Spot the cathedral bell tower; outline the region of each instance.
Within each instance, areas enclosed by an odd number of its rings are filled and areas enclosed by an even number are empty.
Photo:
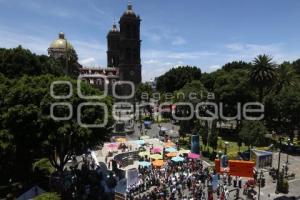
[[[108,32],[107,37],[107,66],[110,67],[119,67],[120,57],[120,33],[115,23],[114,22],[112,29]]]
[[[126,10],[120,19],[119,23],[120,25],[120,55],[119,65],[120,75],[120,80],[129,81],[133,82],[136,85],[140,83],[142,78],[141,75],[141,64],[140,51],[141,47],[140,32],[140,22],[141,20],[139,16],[135,14],[132,8],[132,4],[129,4]]]

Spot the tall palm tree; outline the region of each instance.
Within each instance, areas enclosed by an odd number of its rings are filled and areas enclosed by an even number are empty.
[[[252,67],[250,71],[250,81],[258,90],[259,101],[262,102],[264,96],[266,91],[265,89],[270,89],[276,81],[277,79],[276,65],[272,62],[272,58],[270,56],[263,54],[264,55],[259,55],[254,59],[252,63]]]
[[[288,62],[285,62],[281,64],[277,70],[278,76],[278,80],[276,84],[275,85],[275,92],[278,93],[285,87],[289,86],[294,87],[295,87],[300,77],[296,72],[292,65]]]

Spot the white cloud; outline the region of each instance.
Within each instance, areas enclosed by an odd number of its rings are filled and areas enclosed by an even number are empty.
[[[243,44],[237,43],[230,43],[232,44],[228,44],[224,46],[230,50],[235,51],[240,51],[244,49],[244,48]]]
[[[300,54],[296,52],[291,52],[286,49],[287,48],[285,44],[283,43],[258,44],[253,43],[233,43],[225,45],[225,50],[224,57],[227,58],[227,62],[234,60],[238,60],[251,61],[258,55],[262,54],[266,54],[271,56],[275,62],[280,63],[286,60],[290,61],[294,60],[298,58]]]
[[[163,26],[156,25],[154,26],[146,27],[143,29],[142,30],[142,36],[146,37],[149,41],[156,43],[158,43],[162,41],[167,44],[168,43],[171,45],[176,46],[183,45],[187,43],[187,42],[185,38],[179,35],[178,31],[170,28],[171,27]]]
[[[2,47],[9,48],[13,48],[19,46],[17,45],[21,45],[25,48],[29,49],[33,52],[39,54],[47,54],[47,48],[48,48],[51,41],[44,38],[38,37],[39,36],[28,35],[18,31],[19,30],[13,30],[6,27],[1,27],[0,32],[0,38],[4,38],[0,41],[0,46]]]
[[[162,37],[156,33],[155,32],[151,32],[145,31],[144,33],[143,31],[143,36],[144,36],[150,40],[152,42],[157,43],[161,41]]]
[[[228,49],[228,50],[237,54],[237,55],[248,56],[255,56],[259,54],[268,54],[272,55],[277,54],[282,51],[282,49],[284,45],[283,43],[265,44],[261,44],[243,43],[231,43],[224,46]]]
[[[96,65],[96,59],[94,57],[90,57],[88,58],[84,58],[86,59],[79,60],[79,63],[85,66],[89,66]]]
[[[208,66],[208,71],[211,72],[221,68],[221,65],[210,65],[212,66]]]

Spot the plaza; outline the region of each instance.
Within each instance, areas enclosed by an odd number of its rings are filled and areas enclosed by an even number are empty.
[[[61,1],[49,0],[38,1],[0,0],[0,200],[209,200],[300,200],[300,39],[299,35],[300,1],[206,1],[192,0],[186,1],[160,0],[125,2],[115,0]]]

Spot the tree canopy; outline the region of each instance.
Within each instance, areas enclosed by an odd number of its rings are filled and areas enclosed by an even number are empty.
[[[3,171],[2,177],[15,176],[20,176],[17,178],[25,178],[20,175],[29,175],[31,170],[31,164],[35,158],[48,157],[52,165],[58,170],[63,170],[65,164],[70,158],[72,152],[78,153],[82,152],[88,147],[94,146],[98,143],[105,140],[112,124],[112,119],[111,112],[108,112],[108,124],[103,128],[96,128],[92,129],[80,126],[77,121],[77,108],[80,103],[86,102],[86,100],[82,99],[77,96],[77,90],[72,90],[75,92],[70,99],[64,100],[56,100],[51,97],[49,88],[51,83],[56,80],[60,80],[70,81],[75,89],[77,82],[67,77],[55,77],[51,75],[44,75],[35,77],[23,76],[20,80],[7,81],[1,82],[0,87],[6,88],[6,94],[2,93],[0,97],[2,101],[0,121],[2,125],[0,132],[1,141],[4,141],[0,147],[3,153],[6,157],[5,161],[1,160],[1,167],[12,164],[15,168],[9,170],[10,173]],[[50,107],[52,103],[66,101],[72,105],[73,115],[70,120],[60,121],[56,121],[50,117]],[[83,106],[81,118],[84,123],[93,124],[98,124],[104,121],[104,110],[98,106]],[[82,83],[82,92],[87,95],[101,95],[101,92],[89,85]],[[54,111],[55,115],[62,117],[68,115],[69,111],[66,107],[58,107]],[[108,97],[101,100],[93,100],[93,102],[103,102],[108,107],[108,111],[111,111],[112,99]],[[63,94],[67,88],[62,86],[55,90],[59,94]],[[27,169],[29,173],[23,173]],[[2,83],[7,83],[8,85]]]
[[[260,121],[244,121],[242,125],[242,127],[239,133],[239,137],[244,141],[246,145],[251,146],[257,146],[264,145],[266,140],[265,137],[265,136],[268,132],[266,128],[262,122]]]
[[[201,72],[200,68],[188,66],[178,66],[180,67],[173,68],[157,79],[157,88],[159,91],[166,92],[173,92],[180,89],[187,83],[192,81],[193,80],[200,80],[201,76]]]
[[[52,58],[45,55],[37,55],[31,52],[30,50],[22,48],[22,46],[18,46],[18,47],[10,49],[0,48],[0,73],[4,74],[10,78],[17,78],[26,75],[35,76],[45,74],[51,74],[57,76],[67,75],[75,77],[79,76],[78,75],[78,68],[82,66],[80,66],[77,61],[78,59],[75,51],[70,52],[68,59],[63,58],[57,59]]]

